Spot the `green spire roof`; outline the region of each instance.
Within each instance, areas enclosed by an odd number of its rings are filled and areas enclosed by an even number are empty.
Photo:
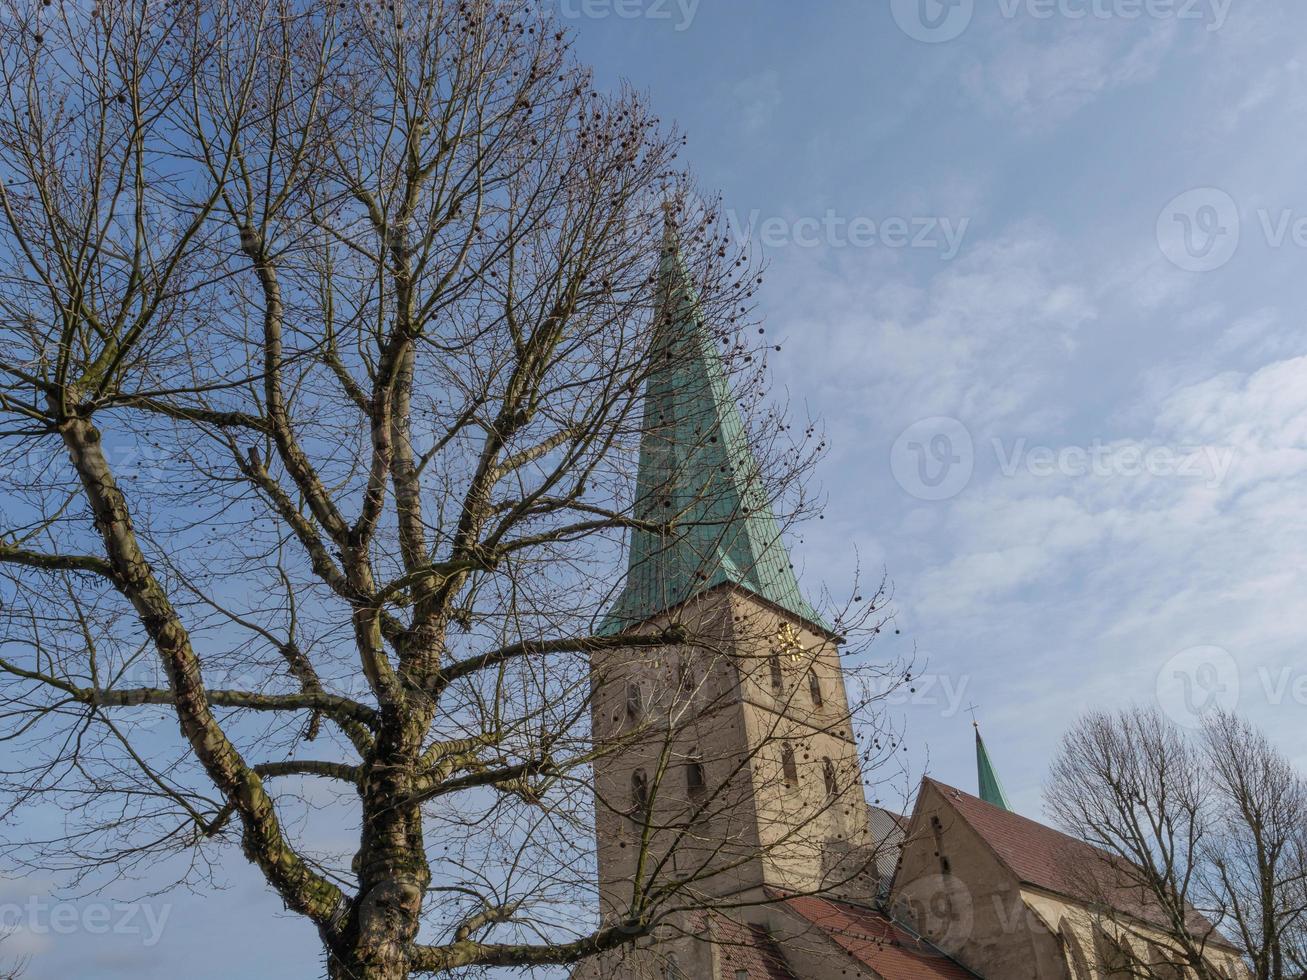
[[[975,730],[979,790],[980,799],[1005,810],[1012,811],[1000,781],[988,755],[977,724]]]
[[[670,533],[634,529],[631,536],[628,574],[624,589],[604,621],[603,630],[611,633],[636,624],[715,586],[731,582],[829,632],[819,615],[802,596],[776,521],[762,489],[759,469],[679,247],[675,229],[669,213],[660,268],[659,305],[652,344],[653,366],[646,386],[635,512],[640,520],[674,525]]]

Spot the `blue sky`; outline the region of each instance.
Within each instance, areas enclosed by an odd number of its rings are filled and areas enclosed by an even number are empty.
[[[1307,716],[1307,506],[1307,274],[1307,140],[1307,8],[1282,0],[857,0],[556,0],[604,86],[628,80],[688,134],[687,159],[770,263],[759,305],[784,350],[772,364],[793,405],[823,418],[833,449],[814,477],[830,498],[825,520],[808,527],[795,555],[809,589],[843,584],[857,563],[894,579],[901,635],[884,641],[886,657],[915,650],[926,674],[903,711],[916,764],[969,789],[976,779],[967,704],[976,702],[992,756],[1018,810],[1040,817],[1040,783],[1061,731],[1083,709],[1158,698],[1180,722],[1207,697],[1240,707],[1304,764],[1299,733]],[[154,943],[152,926],[18,936],[39,954],[29,977],[317,977],[317,941],[232,854],[225,892],[159,899],[167,917]],[[100,905],[139,895],[149,882],[112,889]]]
[[[913,749],[937,777],[970,787],[976,778],[967,704],[977,703],[989,746],[1017,807],[1039,817],[1041,780],[1060,732],[1084,708],[1157,698],[1182,723],[1208,697],[1239,706],[1303,761],[1296,735],[1307,712],[1301,556],[1307,537],[1307,357],[1301,322],[1307,261],[1307,145],[1299,135],[1307,96],[1303,8],[1290,4],[1176,0],[904,0],[810,4],[711,2],[636,6],[571,0],[564,8],[605,84],[627,78],[688,132],[688,158],[770,263],[760,307],[785,349],[772,364],[791,401],[824,419],[833,449],[815,476],[830,498],[825,520],[807,529],[797,553],[808,583],[842,583],[855,563],[886,568],[895,584],[902,635],[885,642],[887,655],[915,645],[928,677],[905,706]]]

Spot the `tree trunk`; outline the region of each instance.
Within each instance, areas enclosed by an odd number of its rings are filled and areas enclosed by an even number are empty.
[[[374,958],[360,959],[359,956],[368,953],[381,951],[357,951],[351,954],[339,955],[328,949],[328,980],[407,980],[409,973],[407,958],[402,956],[385,956],[379,959]]]
[[[331,980],[401,980],[409,975],[412,944],[416,943],[423,900],[431,877],[425,854],[420,805],[414,801],[414,778],[428,714],[426,710],[397,711],[394,704],[384,704],[376,751],[362,789],[363,823],[359,849],[354,860],[361,890],[340,927],[325,935]]]
[[[393,881],[375,885],[365,898],[356,902],[344,927],[327,940],[329,980],[405,980],[409,975],[409,949],[416,936],[421,891],[411,883]]]

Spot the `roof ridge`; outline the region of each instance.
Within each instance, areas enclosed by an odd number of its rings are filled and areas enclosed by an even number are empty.
[[[947,790],[990,808],[1005,819],[1020,821],[1038,828],[1043,832],[1056,835],[1079,847],[1093,850],[1103,857],[1110,859],[1119,859],[1116,855],[1089,842],[1020,813],[996,805],[977,795],[930,777],[923,777],[924,781],[930,782],[942,790]],[[958,811],[965,820],[966,814]],[[967,820],[968,824],[974,826],[973,821]],[[946,800],[949,795],[945,793]]]
[[[1126,859],[1090,842],[1020,813],[994,804],[980,796],[930,777],[923,777],[923,781],[929,782],[941,789],[953,792],[992,809],[1002,815],[1004,819],[1014,819],[1034,826],[1044,832],[1056,835],[1079,847],[1093,850],[1104,858],[1116,861]]]

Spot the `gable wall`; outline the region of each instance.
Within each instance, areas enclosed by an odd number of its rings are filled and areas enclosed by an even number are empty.
[[[890,896],[894,914],[980,975],[991,980],[1071,980],[1058,938],[1025,903],[1019,882],[977,833],[965,822],[933,784],[924,783],[914,811]]]

